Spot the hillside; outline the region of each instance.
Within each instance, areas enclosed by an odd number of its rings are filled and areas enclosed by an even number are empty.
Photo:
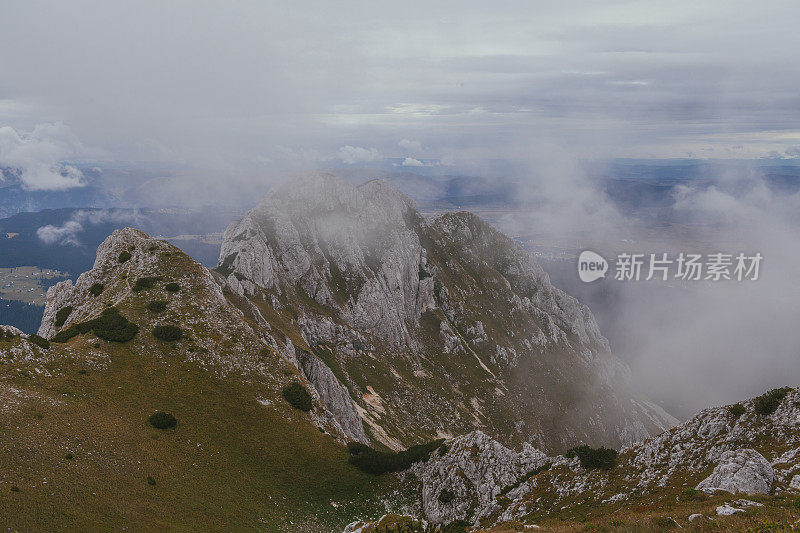
[[[288,227],[279,209],[257,209],[227,231],[224,249],[237,255],[211,272],[173,246],[132,228],[116,231],[99,246],[92,270],[49,288],[39,338],[5,325],[0,328],[0,521],[13,530],[197,530],[331,531],[424,531],[448,524],[449,530],[517,531],[534,525],[558,531],[699,529],[758,530],[787,526],[800,519],[800,390],[785,388],[736,405],[704,410],[692,419],[645,440],[632,437],[616,458],[583,448],[578,455],[558,455],[571,446],[623,438],[612,417],[659,413],[655,408],[615,412],[625,402],[642,402],[625,381],[624,368],[610,353],[587,308],[552,287],[541,269],[515,244],[472,215],[458,212],[427,220],[416,217],[411,202],[377,182],[365,190],[341,189],[352,204],[375,212],[350,211],[333,226],[329,216],[311,223],[290,210]],[[351,464],[365,443],[380,449],[408,447],[442,435],[436,424],[453,433],[392,473],[368,474]],[[569,410],[568,380],[576,380],[595,404],[596,416],[553,419],[550,411],[526,402],[547,401],[550,409]],[[524,329],[543,341],[528,353],[520,349]],[[305,270],[290,271],[309,250],[324,250],[323,261],[312,254]],[[383,228],[365,224],[377,212],[393,221]],[[364,250],[357,229],[366,227],[373,247]],[[262,275],[257,284],[239,272],[245,265]],[[328,231],[326,240],[310,242],[311,231]],[[271,224],[282,225],[281,232],[255,234]],[[263,246],[261,263],[251,263],[255,246]],[[261,221],[240,239],[242,225]],[[524,388],[519,377],[524,374],[536,387]],[[441,406],[453,406],[452,421]]]
[[[474,215],[466,212],[450,213],[429,219],[422,217],[413,201],[379,179],[354,187],[329,174],[316,173],[294,179],[271,191],[258,206],[225,231],[218,269],[231,291],[249,299],[262,312],[262,327],[303,353],[301,364],[307,376],[325,366],[352,398],[370,441],[396,450],[439,437],[450,437],[479,429],[509,446],[528,442],[557,453],[579,442],[620,446],[657,434],[675,423],[673,418],[634,391],[624,364],[612,354],[589,309],[553,286],[545,272],[526,251]],[[310,379],[321,395],[333,381]]]
[[[794,529],[800,522],[800,389],[783,388],[738,404],[704,410],[688,421],[656,437],[624,449],[614,461],[602,468],[581,456],[549,456],[526,445],[518,452],[507,448],[479,431],[446,442],[428,461],[415,464],[411,470],[419,482],[423,514],[417,518],[388,515],[375,522],[353,522],[347,532],[390,531],[389,524],[404,524],[408,531],[423,531],[423,518],[431,525],[458,522],[488,531],[517,531],[539,527],[551,531],[662,531],[685,528],[695,531],[780,531]]]
[[[310,531],[340,530],[355,514],[385,512],[384,498],[399,506],[405,499],[397,479],[369,477],[348,464],[342,441],[348,440],[303,375],[284,357],[283,347],[249,321],[247,306],[240,310],[224,294],[213,274],[174,247],[131,228],[115,232],[99,247],[95,266],[72,284],[71,280],[50,288],[41,334],[52,339],[47,350],[14,328],[4,327],[0,348],[0,429],[0,522],[12,530],[131,530],[196,529],[198,523],[212,529],[246,529]],[[291,382],[301,383],[312,395],[313,408],[307,414],[288,405],[281,390]],[[87,329],[81,325],[114,307],[124,319],[95,326],[91,331],[70,337],[63,332]],[[174,414],[178,426],[163,430],[151,426],[147,419],[158,410]],[[168,325],[181,327],[181,339],[173,341],[154,338],[154,328]],[[154,301],[166,302],[162,311],[147,308]],[[126,321],[139,327],[130,340],[118,342],[134,331]],[[178,283],[175,293],[167,289],[170,283]]]

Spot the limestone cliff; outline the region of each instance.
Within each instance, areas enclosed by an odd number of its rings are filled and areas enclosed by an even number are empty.
[[[269,193],[260,204],[226,230],[217,271],[225,277],[228,288],[254,302],[274,331],[295,341],[318,357],[350,392],[372,438],[395,449],[435,437],[461,434],[479,429],[509,445],[529,442],[554,452],[581,441],[618,446],[645,438],[674,424],[674,419],[633,391],[625,365],[612,354],[588,308],[556,288],[530,254],[471,213],[449,213],[428,220],[419,213],[413,201],[379,179],[354,187],[326,174],[316,173],[290,180]]]

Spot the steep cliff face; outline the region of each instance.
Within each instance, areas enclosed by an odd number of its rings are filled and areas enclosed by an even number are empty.
[[[355,188],[329,175],[317,173],[292,180],[272,191],[256,208],[226,230],[217,271],[225,276],[227,287],[254,302],[273,332],[316,356],[349,391],[372,439],[395,449],[439,436],[451,436],[479,429],[509,445],[531,442],[544,449],[557,450],[582,442],[620,446],[662,431],[675,420],[631,391],[626,367],[612,355],[588,308],[552,286],[546,274],[527,252],[471,213],[453,213],[426,220],[411,200],[378,179]]]

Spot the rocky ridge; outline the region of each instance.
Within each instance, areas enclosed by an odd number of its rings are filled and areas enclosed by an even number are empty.
[[[412,471],[420,484],[422,515],[408,520],[423,520],[435,524],[447,524],[461,519],[481,528],[507,523],[534,524],[583,516],[591,508],[596,514],[608,516],[632,507],[667,506],[676,501],[703,500],[696,493],[720,494],[723,498],[732,494],[763,495],[793,494],[800,497],[800,487],[795,481],[800,472],[800,389],[790,389],[772,414],[763,415],[756,411],[757,398],[743,402],[744,414],[736,416],[729,406],[706,409],[688,421],[657,436],[622,450],[613,469],[608,471],[583,469],[579,460],[561,455],[549,456],[528,446],[515,453],[479,431],[445,442],[444,453],[436,452],[427,462],[414,464]],[[762,503],[740,499],[719,504],[722,512],[710,512],[717,506],[709,499],[710,514],[724,515],[743,511],[742,507],[763,507]]]
[[[49,288],[39,336],[49,338],[72,325],[97,317],[105,308],[128,305],[132,300],[152,296],[152,291],[137,292],[135,285],[139,278],[165,279],[164,270],[180,265],[178,271],[168,279],[182,288],[170,298],[180,300],[175,312],[158,315],[147,314],[148,322],[153,326],[175,323],[190,331],[214,327],[236,341],[221,343],[214,335],[194,335],[187,358],[222,375],[234,373],[266,380],[273,385],[273,397],[280,397],[277,388],[276,368],[270,368],[270,359],[280,357],[282,366],[291,365],[317,401],[311,415],[315,423],[336,435],[344,442],[353,440],[367,442],[355,405],[327,367],[316,364],[312,356],[297,349],[290,341],[280,343],[263,327],[266,323],[255,308],[246,300],[226,297],[219,276],[193,261],[171,244],[151,238],[139,230],[128,228],[116,231],[99,246],[94,267],[79,276],[74,284],[68,279]],[[56,326],[57,312],[66,309],[71,309],[63,324]],[[93,296],[90,290],[93,285],[103,286],[100,296]],[[120,258],[123,253],[131,254],[129,259],[121,262]]]
[[[638,441],[673,425],[674,419],[633,391],[626,366],[613,355],[587,307],[552,286],[546,273],[522,248],[471,213],[450,213],[425,220],[412,201],[379,179],[354,187],[328,174],[314,173],[291,180],[271,191],[261,203],[225,231],[218,269],[230,291],[250,300],[265,318],[265,329],[316,356],[313,375],[324,375],[326,366],[352,398],[370,439],[394,450],[438,437],[467,433],[478,429],[511,446],[529,442],[553,452],[580,441],[618,446]],[[332,381],[327,378],[316,390],[325,390]]]

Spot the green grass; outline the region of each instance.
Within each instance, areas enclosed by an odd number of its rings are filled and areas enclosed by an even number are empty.
[[[191,363],[171,358],[166,365],[154,349],[132,349],[133,345],[105,345],[111,362],[106,368],[78,377],[78,361],[52,369],[53,376],[34,378],[25,389],[36,393],[13,419],[7,410],[2,414],[3,438],[0,442],[0,469],[3,473],[0,494],[0,522],[15,530],[196,530],[201,524],[203,529],[280,531],[341,531],[354,517],[383,515],[382,497],[398,485],[395,477],[371,477],[348,464],[346,448],[316,429],[300,412],[264,407],[254,400],[265,391],[261,383],[219,378]],[[143,415],[157,408],[174,414],[181,423],[167,433],[150,427]],[[81,451],[74,460],[64,463],[64,448]],[[89,344],[79,337],[73,349]],[[39,410],[45,415],[37,420],[31,414]],[[146,483],[147,476],[159,481],[156,485]],[[20,487],[19,493],[10,492],[11,485]]]

